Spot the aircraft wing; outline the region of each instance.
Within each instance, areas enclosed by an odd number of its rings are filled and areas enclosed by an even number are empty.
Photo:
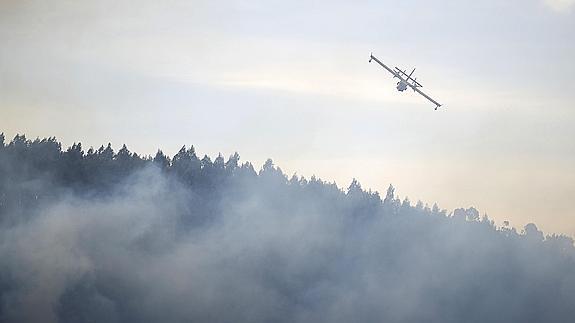
[[[376,58],[375,56],[371,55],[370,56],[370,63],[372,59],[373,60],[374,60],[380,65],[388,71],[395,77],[399,77],[399,74],[391,69],[383,63]]]
[[[441,106],[441,104],[437,102],[426,94],[417,88],[418,87],[411,84],[406,84],[409,86],[416,92],[418,93],[436,105],[436,109]]]

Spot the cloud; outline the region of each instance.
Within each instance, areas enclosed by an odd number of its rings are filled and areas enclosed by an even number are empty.
[[[564,13],[570,12],[573,7],[574,4],[575,6],[575,0],[544,0],[545,4],[555,11],[559,12]]]

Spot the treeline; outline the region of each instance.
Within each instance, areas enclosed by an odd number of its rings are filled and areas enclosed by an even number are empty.
[[[81,143],[76,143],[64,150],[55,137],[31,140],[22,135],[17,135],[6,145],[4,135],[0,133],[0,215],[10,212],[21,212],[61,193],[71,191],[77,194],[100,195],[109,194],[115,186],[124,181],[133,174],[147,167],[155,167],[171,178],[184,185],[200,196],[193,201],[204,205],[205,213],[212,213],[209,206],[221,197],[223,193],[239,193],[239,186],[262,181],[262,185],[275,184],[277,191],[274,196],[288,189],[298,188],[304,199],[310,192],[321,193],[324,197],[334,201],[345,197],[363,205],[362,210],[355,212],[376,213],[382,202],[378,192],[363,191],[358,181],[353,180],[346,193],[334,183],[327,183],[313,176],[310,180],[294,175],[289,178],[269,158],[258,172],[250,162],[240,163],[239,153],[232,154],[226,161],[220,153],[213,161],[209,156],[198,157],[193,146],[189,148],[183,147],[171,159],[160,150],[153,156],[141,156],[134,152],[130,152],[125,144],[116,153],[110,144],[95,149],[90,148],[85,152]],[[434,213],[439,211],[434,204]]]
[[[500,227],[473,207],[461,208],[449,212],[433,205],[398,198],[392,185],[382,198],[376,191],[364,190],[355,179],[345,190],[315,177],[287,176],[270,159],[258,170],[249,162],[241,163],[239,155],[200,158],[193,147],[184,147],[171,158],[160,151],[153,156],[141,156],[124,146],[116,152],[111,145],[86,150],[79,142],[65,149],[55,138],[29,140],[20,134],[6,144],[4,136],[0,136],[0,322],[376,322],[571,322],[575,316],[575,249],[572,238],[555,234],[545,235],[532,223],[517,231],[507,223]]]
[[[346,190],[341,189],[334,183],[325,182],[313,176],[309,180],[295,174],[289,178],[269,158],[258,172],[250,162],[240,163],[240,155],[236,152],[226,160],[221,154],[213,160],[205,154],[200,160],[193,146],[184,146],[171,158],[160,150],[153,156],[142,156],[130,151],[125,144],[116,153],[110,143],[97,149],[90,147],[86,152],[81,143],[76,143],[64,150],[55,137],[31,140],[22,135],[17,135],[7,144],[3,132],[0,136],[0,205],[5,208],[16,201],[19,206],[28,205],[62,189],[73,190],[77,193],[105,194],[134,173],[146,167],[153,166],[197,192],[202,192],[207,196],[213,194],[217,195],[234,185],[234,179],[256,181],[260,180],[275,182],[278,186],[295,187],[306,192],[320,193],[334,201],[347,199],[362,205],[365,210],[354,212],[373,215],[386,212],[392,214],[416,212],[424,214],[444,216],[471,221],[480,221],[496,229],[494,223],[485,215],[481,216],[475,208],[457,209],[447,215],[447,210],[440,210],[436,203],[431,208],[419,200],[413,207],[408,197],[401,201],[394,196],[395,189],[390,185],[384,201],[377,192],[363,190],[359,182],[354,179]],[[500,230],[508,234],[518,234],[507,222]],[[571,238],[564,236],[553,235],[546,238],[564,240],[564,244],[572,243]],[[535,225],[531,224],[521,231],[525,234],[532,232]],[[38,185],[47,180],[50,184],[49,188]],[[7,196],[17,188],[17,196]],[[542,233],[536,234],[543,240]]]
[[[116,153],[110,143],[97,149],[91,147],[85,152],[81,143],[75,143],[64,150],[55,137],[31,140],[22,135],[17,135],[7,144],[3,132],[0,136],[0,215],[4,216],[8,211],[24,210],[63,192],[73,191],[78,194],[105,195],[114,187],[145,167],[155,167],[200,195],[207,205],[220,198],[223,193],[239,193],[238,184],[245,185],[246,181],[255,186],[260,180],[263,187],[274,183],[274,197],[281,197],[282,193],[294,194],[294,189],[299,191],[301,199],[322,201],[317,205],[323,205],[326,200],[337,209],[346,209],[350,215],[363,216],[423,214],[451,218],[455,221],[479,222],[507,236],[528,236],[567,248],[573,247],[573,238],[563,235],[552,234],[545,237],[534,224],[528,224],[519,232],[506,221],[502,227],[498,227],[485,215],[481,216],[474,207],[456,209],[449,213],[435,204],[430,207],[419,200],[414,206],[407,197],[401,200],[395,197],[395,189],[391,184],[383,201],[378,192],[363,190],[359,182],[354,179],[345,191],[333,183],[325,182],[313,176],[309,180],[295,174],[289,177],[269,158],[258,172],[250,162],[240,163],[240,155],[236,152],[226,160],[221,154],[213,160],[205,154],[200,160],[193,146],[184,146],[171,158],[160,150],[153,156],[142,156],[130,151],[125,144]]]

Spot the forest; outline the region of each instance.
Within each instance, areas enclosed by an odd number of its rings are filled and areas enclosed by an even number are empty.
[[[399,199],[391,184],[384,195],[363,188],[356,179],[345,189],[316,177],[288,176],[269,158],[261,168],[240,160],[240,154],[199,157],[193,146],[183,146],[172,158],[160,150],[153,156],[143,156],[129,150],[126,144],[116,151],[110,143],[96,149],[76,143],[66,148],[54,137],[31,140],[20,134],[9,141],[1,134],[0,145],[0,322],[455,322],[572,322],[575,317],[575,248],[571,236],[542,233],[533,222],[519,229],[505,223],[500,226],[471,206],[448,211],[435,204]]]

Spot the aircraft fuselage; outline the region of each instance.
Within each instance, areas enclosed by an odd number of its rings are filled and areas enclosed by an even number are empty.
[[[398,82],[397,85],[397,90],[401,92],[405,91],[406,90],[408,86],[407,83],[402,80],[403,81]]]

